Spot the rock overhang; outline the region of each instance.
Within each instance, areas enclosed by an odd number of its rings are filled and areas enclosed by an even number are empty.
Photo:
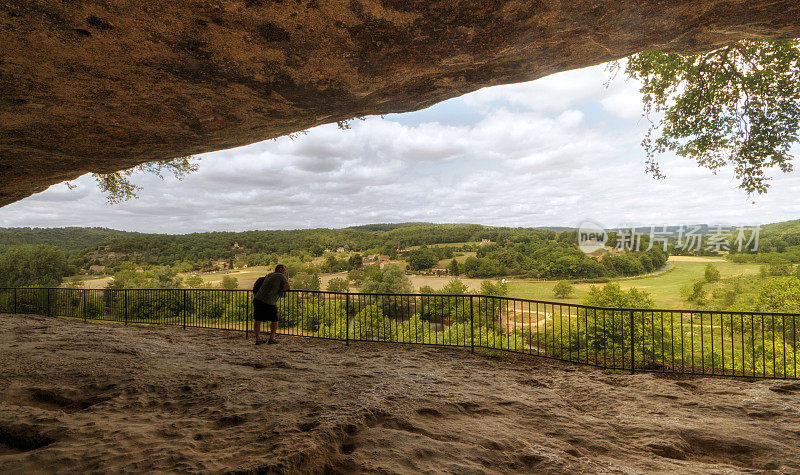
[[[166,3],[149,0],[99,1],[11,0],[0,6],[0,207],[53,185],[89,172],[111,172],[149,161],[230,148],[353,117],[415,110],[488,86],[532,80],[553,73],[600,63],[650,48],[689,53],[710,50],[743,38],[800,38],[800,2],[793,0],[620,1],[424,0],[190,0]]]

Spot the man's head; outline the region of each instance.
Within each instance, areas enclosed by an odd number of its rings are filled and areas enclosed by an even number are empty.
[[[276,272],[284,274],[286,273],[286,268],[284,265],[280,264],[278,264],[275,268],[275,272]]]

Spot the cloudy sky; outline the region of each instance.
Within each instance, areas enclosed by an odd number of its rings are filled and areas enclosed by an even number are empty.
[[[143,188],[139,199],[109,206],[90,175],[72,182],[74,190],[61,183],[46,191],[0,209],[0,226],[99,226],[147,232],[183,233],[196,231],[341,227],[360,224],[415,221],[472,223],[513,226],[574,226],[587,217],[605,225],[758,224],[800,218],[800,173],[776,174],[768,195],[749,197],[727,171],[714,175],[690,161],[672,156],[660,157],[666,180],[655,180],[644,173],[644,153],[639,144],[648,124],[642,117],[638,84],[619,77],[605,87],[609,74],[602,65],[558,74],[534,82],[488,88],[416,112],[354,121],[350,130],[339,130],[335,124],[317,127],[294,139],[287,137],[200,156],[199,171],[181,181],[138,175],[132,180]]]

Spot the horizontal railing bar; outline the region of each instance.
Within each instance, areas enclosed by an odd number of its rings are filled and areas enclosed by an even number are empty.
[[[751,316],[778,316],[799,317],[800,313],[743,311],[686,309],[674,309],[619,307],[605,307],[522,298],[481,294],[433,294],[411,293],[381,293],[347,292],[295,289],[290,289],[286,293],[309,293],[329,295],[414,297],[461,298],[480,298],[501,300],[511,302],[535,303],[580,309],[599,310],[611,312],[657,312],[666,313],[717,314]],[[46,290],[112,292],[137,291],[211,292],[246,293],[253,293],[247,289],[210,289],[194,288],[190,289],[170,288],[137,288],[115,289],[92,289],[53,287],[0,287],[0,290]]]

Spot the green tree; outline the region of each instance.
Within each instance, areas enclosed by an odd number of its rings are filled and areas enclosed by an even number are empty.
[[[719,282],[720,278],[720,272],[717,267],[710,263],[705,266],[705,281],[709,283]]]
[[[199,288],[203,286],[204,280],[199,276],[195,275],[191,275],[184,279],[184,284],[189,288]]]
[[[481,295],[487,295],[504,297],[508,296],[509,292],[508,285],[503,281],[493,282],[489,280],[483,280],[479,291]]]
[[[150,271],[148,277],[152,279],[154,288],[176,288],[180,287],[182,280],[171,266],[161,266]]]
[[[297,274],[292,280],[292,287],[301,290],[309,290],[316,291],[320,290],[321,285],[319,277],[317,274],[307,274]]]
[[[181,286],[182,279],[176,275],[175,270],[168,266],[161,266],[146,272],[141,272],[135,270],[129,265],[124,268],[117,271],[114,275],[112,280],[107,284],[107,288],[115,289],[148,288],[177,288]]]
[[[59,287],[68,269],[67,261],[63,252],[58,247],[43,245],[21,245],[8,250],[0,256],[0,287],[42,286],[47,287]]]
[[[700,165],[714,171],[731,164],[742,189],[749,193],[766,191],[769,185],[765,170],[775,166],[784,172],[792,171],[791,148],[797,143],[800,122],[800,40],[750,41],[744,40],[707,53],[688,55],[650,50],[631,56],[627,62],[626,75],[641,81],[645,114],[649,116],[654,113],[664,117],[652,125],[643,142],[647,155],[647,169],[654,177],[663,178],[655,155],[669,151],[694,160]]]
[[[692,284],[683,286],[680,291],[682,299],[687,302],[691,302],[702,306],[706,304],[707,293],[704,288],[705,281],[699,280]]]
[[[460,274],[460,270],[459,265],[456,259],[453,259],[449,265],[449,270],[450,274],[454,276],[458,276]]]
[[[336,277],[329,280],[327,286],[327,291],[334,292],[349,292],[349,280],[345,278],[340,277]]]
[[[766,272],[767,275],[776,276],[787,276],[793,274],[793,267],[791,263],[781,260],[779,261],[773,262],[767,265]]]
[[[359,254],[355,254],[349,258],[348,261],[350,268],[355,269],[356,269],[360,268],[363,264],[363,260],[361,255]]]
[[[286,270],[286,275],[291,278],[303,271],[305,267],[303,263],[300,259],[296,258],[291,258],[280,261],[285,266]]]
[[[430,268],[436,265],[438,261],[438,258],[436,252],[423,246],[422,248],[410,251],[408,255],[408,261],[411,269],[416,271]]]
[[[378,273],[374,273],[366,277],[361,287],[361,291],[367,293],[409,293],[413,292],[413,286],[410,280],[399,266],[392,264],[387,264]]]
[[[152,287],[152,281],[146,277],[145,273],[136,271],[131,269],[122,269],[114,274],[113,279],[108,282],[107,288],[112,289],[141,288],[147,288]]]
[[[469,287],[462,281],[458,278],[454,277],[443,287],[440,293],[445,294],[455,294],[460,295],[468,293]]]
[[[173,267],[176,272],[181,273],[185,273],[190,272],[194,269],[191,263],[186,261],[181,261],[176,263]]]
[[[800,311],[800,279],[794,276],[771,279],[762,285],[755,303],[757,311],[784,312],[796,313]]]
[[[332,273],[335,272],[339,272],[348,270],[348,267],[351,267],[348,259],[338,259],[333,255],[329,255],[326,259],[322,266],[324,271]]]
[[[573,286],[567,281],[561,281],[557,282],[553,288],[553,293],[555,297],[561,299],[565,299],[569,297],[574,291]]]
[[[347,280],[352,281],[355,286],[360,287],[364,280],[366,276],[366,271],[358,269],[353,269],[347,272]]]
[[[648,292],[632,288],[627,291],[622,290],[620,284],[616,282],[606,284],[602,288],[592,285],[588,293],[584,296],[583,303],[590,306],[616,308],[637,308],[648,309],[654,307],[654,301]]]
[[[237,278],[228,275],[224,275],[219,285],[223,289],[235,289],[239,288],[239,283]]]

